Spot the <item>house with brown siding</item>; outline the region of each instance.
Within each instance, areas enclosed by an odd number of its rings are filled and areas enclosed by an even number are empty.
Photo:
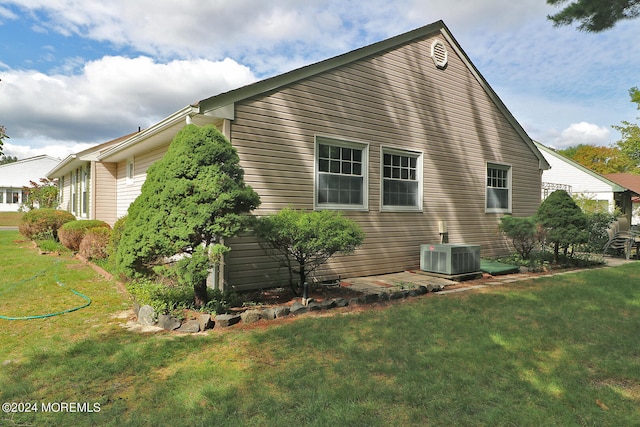
[[[461,48],[443,22],[438,22],[348,53],[206,99],[182,109],[158,123],[100,152],[96,162],[115,167],[116,217],[124,215],[130,203],[138,196],[149,166],[162,157],[176,133],[188,123],[216,125],[237,149],[247,182],[259,193],[262,203],[254,215],[272,214],[285,207],[309,210],[336,209],[358,222],[367,234],[363,245],[350,255],[335,257],[316,273],[317,280],[380,274],[419,268],[421,243],[440,243],[439,225],[446,225],[449,242],[481,245],[482,255],[488,257],[509,252],[508,242],[495,231],[503,215],[528,216],[534,214],[540,204],[541,172],[549,167],[546,160]],[[226,256],[220,273],[225,285],[239,290],[279,285],[288,279],[288,273],[267,257],[249,231],[225,243],[232,249]]]

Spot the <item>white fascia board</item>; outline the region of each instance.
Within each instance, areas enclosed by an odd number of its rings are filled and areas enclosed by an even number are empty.
[[[153,136],[157,135],[181,122],[186,123],[187,118],[200,113],[200,108],[190,105],[178,111],[168,117],[146,129],[138,133],[100,154],[96,159],[100,161],[106,161],[115,160],[118,154],[125,150],[133,147],[143,142]]]

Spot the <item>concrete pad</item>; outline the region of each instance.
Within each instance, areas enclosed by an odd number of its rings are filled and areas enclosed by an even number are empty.
[[[387,292],[405,287],[403,289],[412,289],[430,284],[435,285],[441,285],[445,287],[451,285],[459,283],[451,280],[414,273],[405,270],[405,272],[393,273],[384,275],[360,277],[345,279],[341,282],[348,284],[351,289],[365,293],[374,293]]]

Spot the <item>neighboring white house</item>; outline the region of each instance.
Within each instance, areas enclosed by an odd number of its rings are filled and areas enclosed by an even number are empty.
[[[543,200],[552,192],[562,188],[575,198],[592,201],[592,204],[598,207],[603,211],[612,212],[617,206],[626,214],[623,196],[628,194],[626,188],[556,152],[552,149],[539,143],[534,142],[552,168],[542,172],[542,190],[541,199]]]
[[[0,211],[5,212],[16,212],[26,198],[26,194],[24,188],[30,186],[30,181],[39,182],[40,179],[46,177],[47,173],[60,162],[61,159],[46,155],[40,155],[11,163],[0,165]]]

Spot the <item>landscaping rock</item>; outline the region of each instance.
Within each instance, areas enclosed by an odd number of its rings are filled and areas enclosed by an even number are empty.
[[[220,314],[222,315],[217,315],[215,318],[215,325],[218,327],[229,327],[236,324],[240,322],[242,316],[238,315],[226,314]]]
[[[403,299],[405,296],[403,292],[401,291],[394,291],[389,295],[389,299],[392,300]]]
[[[309,308],[301,303],[297,301],[295,302],[294,302],[290,308],[290,314],[297,315],[295,314],[300,314],[308,312]]]
[[[416,297],[416,296],[420,295],[416,289],[413,289],[408,291],[408,296],[412,297]]]
[[[323,309],[331,309],[336,307],[336,301],[334,300],[325,300],[320,303],[320,304]]]
[[[191,333],[196,333],[200,331],[200,323],[198,319],[194,319],[183,323],[176,331],[178,332]]]
[[[429,292],[428,291],[427,287],[420,285],[416,290],[420,296],[425,294]]]
[[[379,300],[382,301],[388,301],[389,299],[389,294],[386,292],[381,292],[379,295]]]
[[[439,284],[428,284],[427,286],[427,290],[430,292],[437,292],[442,290],[443,288],[443,286]]]
[[[275,314],[275,317],[278,318],[288,316],[290,313],[290,308],[288,307],[275,307],[273,310]]]
[[[174,330],[180,327],[182,322],[178,319],[171,315],[165,314],[160,314],[158,317],[158,326],[168,331]]]
[[[155,325],[156,321],[156,314],[153,308],[149,305],[145,305],[139,308],[137,319],[138,323],[145,325]]]
[[[349,306],[360,304],[360,302],[361,302],[359,298],[351,298],[348,303]]]
[[[342,298],[339,298],[335,300],[335,303],[336,307],[345,307],[349,305],[349,303],[346,299]]]
[[[362,297],[363,299],[363,303],[369,304],[372,303],[377,302],[379,299],[379,294],[375,293],[370,293],[372,294],[366,294]]]
[[[262,311],[262,318],[266,320],[272,320],[276,318],[275,308],[268,308],[263,310]]]
[[[214,328],[215,323],[212,319],[210,314],[200,314],[198,317],[199,324],[201,332],[202,331],[208,330]]]
[[[262,310],[247,310],[241,314],[241,318],[243,322],[248,324],[257,322],[257,321],[261,320],[262,316]]]
[[[309,311],[319,311],[323,309],[323,307],[320,303],[316,302],[311,302],[313,303],[309,303],[307,307],[308,307]]]

